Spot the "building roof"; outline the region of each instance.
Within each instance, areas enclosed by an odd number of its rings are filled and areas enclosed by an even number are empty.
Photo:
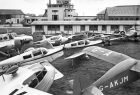
[[[35,25],[137,25],[135,24],[140,25],[140,20],[136,21],[123,21],[119,20],[115,21],[106,21],[102,20],[104,21],[36,21],[32,22],[33,27]]]
[[[24,14],[21,10],[13,9],[0,9],[0,15],[24,15]]]
[[[107,11],[108,16],[140,16],[140,5],[126,5],[124,6],[119,6],[113,7],[109,7],[97,14],[105,14]]]

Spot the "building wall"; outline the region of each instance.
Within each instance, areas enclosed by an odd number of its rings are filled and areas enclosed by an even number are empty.
[[[62,21],[64,18],[64,12],[65,8],[59,7],[53,8],[55,7],[51,8],[48,8],[48,14],[47,12],[48,16],[48,21],[52,21],[53,20],[52,16],[55,15],[59,16],[58,17],[58,20]],[[56,12],[55,13],[55,11],[56,11]]]
[[[11,23],[16,24],[20,24],[22,20],[23,22],[24,19],[24,15],[0,15],[0,24]]]
[[[41,22],[37,24],[37,23],[32,26],[36,26],[35,27],[39,25],[44,27],[48,27],[49,25],[53,25],[54,28],[56,24],[57,25],[60,25],[57,28],[57,29],[52,28],[55,30],[45,30],[46,32],[44,33],[49,34],[55,34],[56,32],[59,33],[64,32],[68,34],[73,34],[77,33],[90,31],[91,32],[98,33],[111,34],[115,31],[119,30],[120,31],[126,31],[126,33],[128,29],[132,27],[136,26],[136,31],[137,29],[140,33],[140,21],[134,22],[136,21],[84,21],[86,22],[81,21],[77,22],[79,21],[70,21],[70,22],[68,21],[54,22],[50,21],[52,22],[41,23]],[[43,30],[39,30],[35,28],[35,31],[33,27],[33,31],[37,32],[41,31],[45,31],[42,29]]]

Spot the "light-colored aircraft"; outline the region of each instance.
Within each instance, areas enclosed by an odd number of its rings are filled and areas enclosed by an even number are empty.
[[[0,62],[0,67],[2,71],[1,73],[5,72],[6,73],[11,73],[8,71],[14,72],[11,70],[15,70],[15,65],[17,69],[20,66],[32,64],[40,61],[46,59],[44,60],[49,60],[47,61],[51,62],[57,58],[63,55],[63,46],[52,47],[51,43],[50,45],[51,45],[50,47],[48,43],[47,45],[43,44],[47,47],[45,48],[46,47],[34,48],[30,48],[26,50],[25,51],[25,52],[19,55],[17,55],[13,57],[7,59]],[[48,46],[49,48],[49,49],[47,48]]]
[[[102,41],[102,40],[91,41],[89,40],[78,40],[80,41],[76,41],[69,43],[65,44],[64,47],[66,49],[74,48],[85,47],[98,44],[103,42]]]
[[[4,34],[0,34],[0,43],[2,41],[6,41],[14,39],[15,36],[16,38],[17,34],[15,33],[8,33]]]
[[[133,27],[129,29],[128,29],[127,33],[126,31],[115,31],[112,35],[116,36],[120,36],[126,39],[132,39],[136,41],[138,40],[137,37],[139,36],[136,29]]]
[[[47,61],[43,61],[41,62],[30,65],[22,66],[24,67],[19,67],[19,69],[14,71],[12,74],[4,74],[2,79],[1,77],[0,80],[0,89],[1,95],[53,95],[48,93],[47,92],[52,84],[54,80],[55,80],[59,79],[63,77],[63,74],[60,72]]]
[[[68,37],[64,37],[61,35],[54,36],[47,38],[46,37],[44,34],[43,37],[41,41],[38,41],[34,43],[38,43],[36,44],[41,43],[47,42],[46,41],[51,43],[53,46],[57,46],[62,44],[68,41],[70,39]]]
[[[21,51],[22,46],[31,42],[32,40],[33,42],[33,37],[31,36],[24,35],[20,36],[14,37],[14,39],[9,40],[0,42],[0,52],[2,55],[9,56],[10,52],[13,50],[19,53],[20,49]]]
[[[96,46],[91,46],[93,47],[88,47],[84,49],[81,53],[81,55],[84,54],[86,54],[97,58],[108,62],[113,64],[116,65],[109,70],[100,78],[89,86],[88,84],[88,87],[81,88],[81,89],[82,90],[78,90],[79,88],[77,88],[77,93],[76,91],[74,95],[80,95],[81,92],[83,92],[83,95],[103,95],[103,91],[106,91],[120,87],[127,84],[135,81],[139,79],[140,67],[140,60],[138,60],[128,56],[121,53],[120,53],[106,49]],[[79,79],[79,83],[78,81],[75,83],[82,85],[83,82],[85,83],[86,82],[82,81],[83,78],[76,78]],[[78,57],[80,57],[75,55],[68,58],[66,59],[69,59]],[[89,80],[90,82],[90,79]]]

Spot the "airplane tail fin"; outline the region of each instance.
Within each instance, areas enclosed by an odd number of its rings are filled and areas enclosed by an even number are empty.
[[[89,86],[92,82],[89,76],[89,74],[85,74],[82,72],[80,72],[76,74],[74,78],[73,89],[73,95],[82,95],[82,91]]]
[[[52,49],[53,47],[53,45],[49,42],[46,40],[45,40],[41,43],[40,44],[40,45],[48,49]]]
[[[42,35],[42,40],[46,40],[47,39],[45,35]]]
[[[83,72],[85,73],[81,72],[77,73],[74,78],[73,89],[73,95],[100,95],[104,95],[96,86],[92,88],[92,94],[90,92],[86,91],[86,87],[87,89],[93,82],[93,74],[92,73],[88,71],[89,72]]]
[[[53,45],[49,42],[47,40],[46,38],[46,40],[38,41],[39,42],[34,42],[34,46],[35,45],[38,47],[44,47],[48,49],[52,49],[53,47]]]

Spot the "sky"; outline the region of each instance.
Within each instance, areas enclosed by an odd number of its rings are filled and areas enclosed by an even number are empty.
[[[105,7],[111,7],[123,5],[140,5],[140,0],[71,0],[72,4],[73,4],[75,9],[79,16],[97,16],[95,15],[105,9],[107,8]],[[47,5],[49,1],[50,0],[0,0],[0,9],[21,9],[25,14],[28,13],[39,15],[44,14],[45,10],[46,8],[47,10]],[[55,0],[51,0],[52,3],[54,3],[57,1]]]

